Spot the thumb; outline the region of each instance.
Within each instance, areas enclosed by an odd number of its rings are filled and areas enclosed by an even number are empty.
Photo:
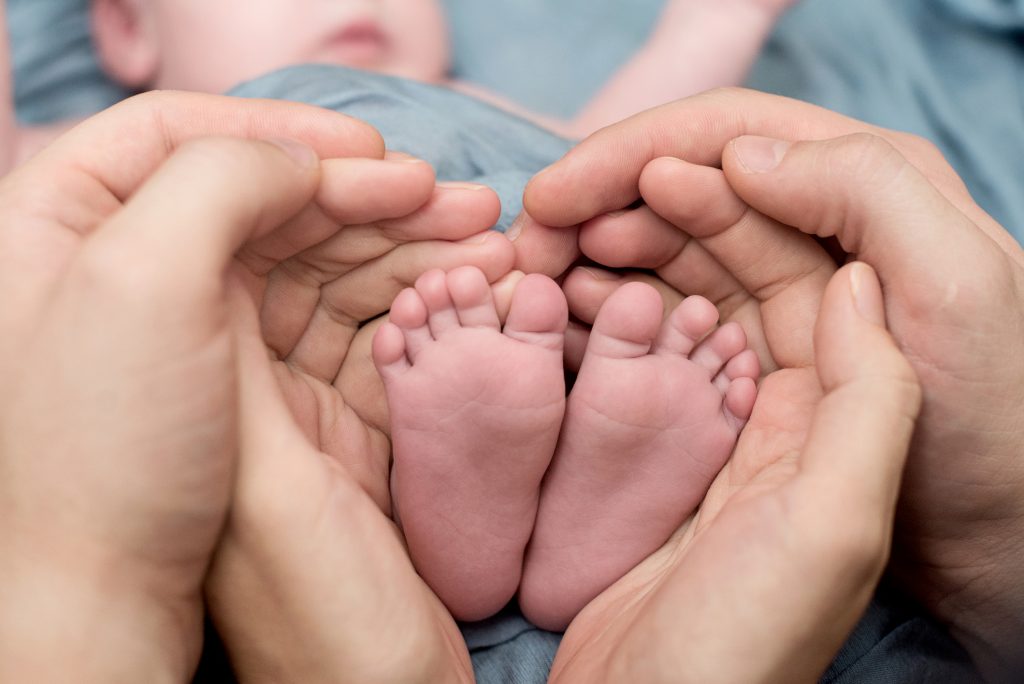
[[[841,269],[828,284],[815,332],[816,366],[824,394],[816,410],[801,460],[801,485],[809,489],[821,516],[821,506],[835,507],[833,511],[857,512],[853,518],[846,517],[848,527],[863,523],[866,527],[849,530],[852,538],[864,542],[883,559],[887,556],[901,476],[921,403],[921,390],[910,364],[897,347],[886,328],[882,291],[873,269],[857,261]]]
[[[207,138],[184,143],[88,241],[84,250],[92,252],[92,257],[117,269],[142,264],[158,284],[176,284],[168,291],[208,293],[211,286],[218,289],[231,256],[244,244],[281,226],[314,199],[320,180],[320,163],[312,149],[301,143],[288,140],[266,142],[227,138]]]
[[[946,292],[951,274],[963,274],[963,263],[988,263],[1001,252],[994,242],[941,194],[897,149],[881,137],[861,133],[823,141],[793,143],[755,136],[745,136],[730,142],[723,156],[723,168],[731,186],[747,204],[781,222],[820,237],[836,236],[847,252],[876,267],[883,283],[917,282],[916,292],[934,298],[936,292]]]

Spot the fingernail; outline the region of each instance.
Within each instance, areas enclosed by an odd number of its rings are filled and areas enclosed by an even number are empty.
[[[770,172],[776,168],[785,156],[791,146],[790,142],[775,139],[756,136],[745,136],[732,141],[733,149],[740,164],[747,173],[757,174]]]
[[[615,280],[619,277],[616,274],[601,270],[594,269],[587,267],[579,267],[579,270],[584,272],[595,280],[604,282],[607,281]]]
[[[505,232],[505,235],[507,239],[513,242],[520,236],[524,228],[526,220],[523,214],[520,214]]]
[[[305,168],[313,167],[319,164],[319,159],[313,149],[303,143],[291,139],[279,138],[272,138],[265,141],[274,145],[286,153],[299,166]]]
[[[604,215],[610,218],[618,218],[630,212],[627,208],[619,210],[608,212]]]
[[[487,230],[477,234],[461,240],[459,244],[472,245],[481,245],[487,242],[496,231]]]
[[[875,271],[869,266],[861,262],[854,262],[849,268],[849,285],[855,308],[863,319],[876,326],[885,327],[885,318],[884,303],[881,288]]]
[[[389,150],[385,152],[385,160],[393,162],[418,163],[422,163],[424,161],[411,155],[400,151]]]
[[[484,190],[488,189],[488,186],[475,183],[463,182],[448,181],[444,182],[440,182],[436,185],[441,188],[448,189],[469,190],[474,191]]]

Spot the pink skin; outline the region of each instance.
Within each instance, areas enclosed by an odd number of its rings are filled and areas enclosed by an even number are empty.
[[[376,334],[372,351],[388,396],[394,455],[392,494],[415,568],[458,619],[478,620],[497,612],[518,591],[527,617],[547,629],[563,629],[586,603],[664,543],[694,509],[727,458],[754,405],[759,364],[738,324],[715,328],[718,310],[701,296],[685,299],[662,325],[662,300],[653,288],[639,283],[626,284],[610,297],[598,316],[581,371],[566,408],[562,364],[568,308],[555,282],[541,275],[526,276],[516,287],[504,332],[485,276],[473,266],[448,272],[430,271],[395,299],[390,320]],[[524,551],[532,535],[524,571]]]
[[[177,89],[216,93],[225,91],[239,83],[278,68],[301,63],[341,64],[424,81],[439,81],[447,73],[449,60],[447,30],[443,9],[436,0],[216,0],[92,0],[94,34],[105,70],[124,84],[137,88]]]
[[[662,324],[662,297],[647,284],[630,283],[617,290],[600,309],[576,383],[571,393],[556,455],[544,482],[536,525],[528,552],[519,599],[525,616],[541,628],[562,631],[584,606],[664,543],[701,502],[710,484],[728,458],[754,405],[759,364],[755,353],[748,349],[742,327],[734,323],[715,329],[719,313],[709,301],[701,297],[686,298]]]
[[[514,595],[519,583],[524,553],[536,516],[541,480],[553,453],[566,402],[562,365],[563,343],[568,314],[564,295],[553,281],[541,275],[526,276],[515,289],[506,325],[502,331],[487,278],[475,267],[463,267],[450,272],[430,271],[395,299],[389,322],[381,327],[374,338],[373,357],[385,384],[391,416],[394,463],[392,474],[393,499],[415,568],[458,620],[480,620],[500,610]]]

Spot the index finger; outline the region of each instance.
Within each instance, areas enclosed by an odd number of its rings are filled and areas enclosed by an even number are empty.
[[[357,156],[382,159],[384,148],[382,137],[369,125],[336,112],[297,103],[178,92],[155,92],[133,97],[89,119],[69,131],[4,181],[5,195],[21,198],[16,204],[33,207],[31,219],[37,229],[63,229],[86,235],[103,219],[118,209],[173,152],[190,140],[211,137],[228,137],[252,139],[286,138],[306,144],[322,159]]]
[[[638,182],[644,167],[657,157],[670,156],[706,166],[720,166],[723,150],[729,141],[743,135],[752,134],[788,140],[809,140],[836,137],[857,132],[870,132],[888,140],[951,198],[970,201],[964,186],[933,145],[917,137],[876,127],[813,105],[784,97],[735,88],[727,88],[708,92],[646,111],[595,133],[554,164],[531,180],[525,191],[524,206],[531,216],[545,225],[563,227],[574,225],[608,212],[626,207],[639,198]]]

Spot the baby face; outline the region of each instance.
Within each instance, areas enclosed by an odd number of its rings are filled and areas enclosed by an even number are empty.
[[[214,0],[142,0],[148,4],[141,19],[150,22],[148,33],[156,39],[159,50],[152,88],[221,92],[243,81],[276,69],[299,63],[324,63],[342,65],[425,81],[439,81],[446,73],[449,59],[446,21],[438,0]]]

